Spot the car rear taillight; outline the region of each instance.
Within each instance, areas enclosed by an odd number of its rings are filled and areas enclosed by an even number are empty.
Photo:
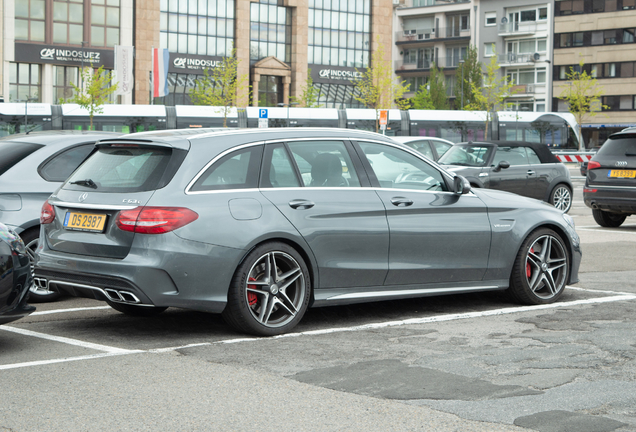
[[[596,168],[601,168],[601,164],[599,162],[595,161],[589,161],[588,166],[587,164],[587,169],[589,170],[598,169]]]
[[[42,207],[40,217],[40,224],[49,224],[53,222],[55,218],[55,210],[53,206],[48,201],[45,201]]]
[[[585,193],[596,193],[597,191],[597,189],[584,188],[583,191]]]
[[[178,207],[138,207],[131,210],[120,211],[116,219],[116,224],[119,229],[130,232],[146,234],[160,234],[172,231],[188,224],[192,222],[198,218],[198,214],[190,209]]]

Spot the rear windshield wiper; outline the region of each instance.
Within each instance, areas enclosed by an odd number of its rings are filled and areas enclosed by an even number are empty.
[[[76,184],[82,186],[91,187],[89,188],[97,189],[98,187],[96,183],[91,179],[82,179],[84,180],[79,180],[69,183],[72,184]]]

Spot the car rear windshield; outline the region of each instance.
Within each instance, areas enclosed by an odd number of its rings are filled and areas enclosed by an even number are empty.
[[[446,165],[452,165],[478,167],[485,166],[488,161],[493,150],[493,146],[467,145],[457,145],[452,147],[437,161],[441,164]]]
[[[605,157],[613,157],[636,156],[636,134],[631,134],[625,135],[614,136],[607,140],[598,151],[597,155]]]
[[[101,147],[83,163],[67,180],[64,186],[65,189],[84,190],[94,189],[101,192],[138,192],[152,190],[158,188],[170,161],[172,154],[172,149],[166,148],[131,146],[123,146]]]
[[[5,142],[0,142],[0,175],[4,174],[9,169],[29,155],[44,146],[38,144],[14,142],[7,141]]]

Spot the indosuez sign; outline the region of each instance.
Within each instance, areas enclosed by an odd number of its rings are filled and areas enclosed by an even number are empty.
[[[105,49],[83,48],[51,45],[45,44],[36,44],[15,42],[15,61],[27,63],[43,63],[82,67],[80,66],[104,67],[110,69],[114,68],[114,50]]]
[[[335,66],[319,65],[309,65],[311,72],[311,77],[314,83],[337,84],[349,84],[353,85],[352,82],[362,79],[363,73],[367,70],[364,68],[352,68]]]
[[[208,56],[187,55],[176,53],[170,53],[169,70],[170,73],[182,73],[203,74],[205,69],[218,67],[222,64],[223,57],[217,56],[212,57]]]

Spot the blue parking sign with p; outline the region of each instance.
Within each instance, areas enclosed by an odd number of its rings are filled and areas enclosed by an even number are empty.
[[[268,110],[266,109],[259,109],[259,118],[263,119],[267,119],[268,117]]]

